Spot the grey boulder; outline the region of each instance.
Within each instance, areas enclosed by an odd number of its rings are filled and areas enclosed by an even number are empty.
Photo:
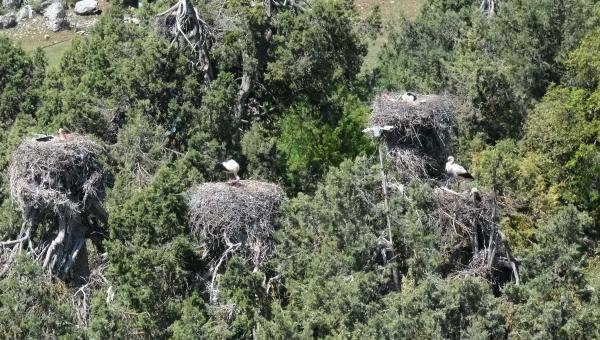
[[[19,0],[2,0],[2,7],[4,8],[15,9],[19,7]]]
[[[16,17],[17,22],[19,22],[24,21],[24,20],[33,18],[33,11],[32,6],[28,5],[25,5],[17,12]]]
[[[0,17],[0,29],[12,28],[12,27],[16,26],[17,22],[16,23],[15,15],[11,13],[1,16]]]
[[[96,14],[98,11],[98,2],[95,0],[83,0],[76,2],[74,10],[75,14],[82,15],[87,15]]]
[[[60,31],[60,30],[69,26],[69,24],[66,18],[66,13],[61,3],[55,2],[47,7],[44,13],[44,19],[47,27],[54,32]]]

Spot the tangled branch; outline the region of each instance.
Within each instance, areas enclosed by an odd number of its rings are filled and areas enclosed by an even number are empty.
[[[209,48],[208,29],[206,24],[202,19],[197,9],[193,6],[189,0],[179,0],[177,4],[156,16],[156,26],[158,33],[170,40],[171,45],[188,46],[198,55],[197,64],[205,75],[205,79],[208,83],[213,80],[213,73],[208,52]]]

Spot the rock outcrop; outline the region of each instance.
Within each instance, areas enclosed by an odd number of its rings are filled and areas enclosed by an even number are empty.
[[[11,13],[4,15],[0,16],[0,29],[12,28],[13,27],[17,24],[15,16],[13,13]]]
[[[68,28],[69,24],[66,17],[66,13],[61,3],[55,2],[47,7],[44,13],[44,19],[47,26],[50,29],[54,32],[60,31],[61,29]]]
[[[29,19],[33,18],[34,13],[33,9],[31,5],[25,5],[17,12],[16,17],[16,21],[19,22]]]
[[[99,11],[98,6],[98,2],[95,0],[82,0],[77,2],[76,2],[74,10],[75,14],[82,15],[88,15],[97,14]]]

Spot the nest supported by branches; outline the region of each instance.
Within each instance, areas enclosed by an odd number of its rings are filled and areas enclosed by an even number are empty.
[[[419,153],[419,150],[403,149],[393,149],[388,151],[387,158],[390,166],[393,171],[395,176],[393,176],[392,181],[397,180],[403,183],[415,179],[426,178],[429,173],[433,170],[435,165],[432,159]]]
[[[157,15],[155,24],[157,32],[168,39],[172,45],[176,45],[180,47],[187,46],[198,55],[197,64],[204,73],[206,81],[210,81],[214,78],[209,58],[209,37],[208,26],[202,19],[198,11],[189,0],[179,0],[176,4],[165,11]]]
[[[9,249],[11,255],[4,258],[4,267],[0,270],[0,274],[7,270],[15,254],[22,249],[27,249],[29,253],[43,261],[43,266],[64,279],[70,275],[76,279],[89,276],[89,267],[87,262],[86,237],[90,237],[96,246],[101,249],[100,241],[105,234],[105,226],[108,215],[100,204],[105,195],[105,183],[102,169],[97,157],[103,149],[88,137],[71,134],[67,140],[51,136],[43,140],[27,137],[12,154],[9,169],[11,196],[21,210],[24,221],[17,239],[0,243],[3,252]],[[33,241],[34,236],[39,236],[39,242],[35,245]],[[39,226],[47,226],[46,230],[35,230]]]
[[[253,264],[255,268],[263,267],[275,251],[275,243],[273,237],[276,215],[280,204],[285,196],[283,191],[278,185],[258,181],[244,180],[234,185],[226,183],[205,183],[195,188],[191,194],[190,213],[190,225],[192,234],[203,246],[206,251],[205,256],[213,258],[211,289],[211,296],[216,295],[215,284],[215,278],[221,265],[234,252],[247,262]]]
[[[476,276],[481,277],[491,282],[497,287],[507,281],[512,280],[518,284],[520,280],[517,266],[504,235],[497,229],[498,221],[497,204],[493,196],[475,191],[459,193],[443,187],[435,189],[433,194],[434,208],[429,217],[429,223],[430,227],[456,234],[462,240],[467,240],[471,249],[470,262],[452,276]]]
[[[398,153],[394,156],[398,158],[397,163],[403,164],[410,164],[412,168],[427,168],[429,164],[434,168],[445,161],[449,153],[450,131],[454,124],[454,102],[451,97],[435,95],[417,95],[416,101],[403,101],[398,93],[384,93],[377,96],[373,103],[373,112],[368,121],[369,126],[381,126],[390,125],[394,128],[382,136],[391,152],[398,149],[411,151]],[[415,162],[415,156],[425,158]]]

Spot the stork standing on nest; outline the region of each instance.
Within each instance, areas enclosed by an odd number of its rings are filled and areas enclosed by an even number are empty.
[[[482,199],[481,195],[476,187],[473,187],[470,192],[470,195],[472,199],[475,206],[479,206],[479,203],[480,205]]]
[[[58,133],[58,139],[62,141],[67,141],[72,139],[72,134],[68,132],[64,129],[63,128],[59,128]]]
[[[221,164],[227,173],[228,177],[228,184],[233,185],[238,184],[240,180],[238,173],[240,169],[240,168],[239,164],[234,160],[233,159],[226,161],[221,163]]]
[[[415,102],[417,99],[417,95],[411,92],[405,92],[401,97],[402,101],[409,102]]]
[[[466,179],[474,179],[472,175],[462,166],[458,164],[454,163],[454,158],[453,156],[449,156],[447,162],[445,166],[446,173],[451,176],[450,180],[454,180],[458,177]]]

